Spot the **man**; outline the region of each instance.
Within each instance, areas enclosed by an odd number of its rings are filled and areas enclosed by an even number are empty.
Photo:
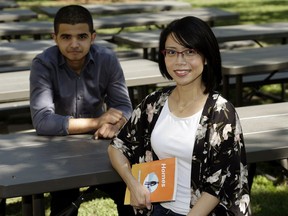
[[[57,45],[45,50],[34,58],[32,62],[30,77],[30,106],[33,125],[38,135],[64,135],[84,133],[93,133],[95,138],[112,138],[131,116],[132,108],[122,69],[114,53],[110,50],[93,43],[96,37],[93,25],[93,20],[91,15],[87,9],[78,5],[72,5],[61,8],[56,15],[54,21],[54,31],[53,38]],[[73,190],[61,191],[51,193],[51,216],[55,215],[71,204],[79,195],[79,189],[71,189]],[[123,206],[125,187],[124,183],[115,184],[100,185],[99,188],[113,196],[118,208],[119,215],[129,215],[129,208]]]

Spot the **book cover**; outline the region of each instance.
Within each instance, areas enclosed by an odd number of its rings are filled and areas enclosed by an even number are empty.
[[[132,165],[132,173],[135,178],[146,187],[151,193],[150,198],[152,202],[160,202],[171,201],[175,200],[176,191],[177,175],[177,158],[167,158],[165,159],[159,160],[145,163],[137,164]],[[125,205],[130,204],[130,192],[127,187],[126,191],[124,203]]]

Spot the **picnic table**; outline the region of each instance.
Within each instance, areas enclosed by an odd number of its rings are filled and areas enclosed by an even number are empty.
[[[38,18],[38,14],[35,12],[31,10],[27,9],[11,9],[7,10],[0,10],[0,22],[17,21],[21,20],[22,21],[31,19]]]
[[[163,11],[155,13],[155,12],[148,13],[128,14],[119,15],[115,16],[104,16],[98,17],[94,19],[94,24],[96,29],[111,28],[122,28],[134,26],[143,26],[154,25],[160,27],[164,26],[168,24],[174,20],[181,18],[185,16],[195,16],[203,20],[213,26],[216,21],[221,20],[227,19],[236,20],[239,18],[239,14],[219,9],[220,8],[193,8],[189,10],[171,11]]]
[[[249,78],[258,75],[265,76],[253,82],[258,85],[270,83],[283,83],[288,81],[288,74],[286,70],[288,67],[288,45],[281,45],[277,46],[258,48],[256,48],[231,50],[221,51],[222,62],[223,84],[223,95],[229,100],[229,92],[230,82],[233,77],[235,80],[235,90],[236,88],[235,106],[241,106],[242,104],[244,78]],[[132,69],[126,70],[124,67],[124,74],[131,70],[140,71],[135,79],[137,85],[138,80],[145,77],[145,81],[141,84],[146,85],[154,83],[156,84],[162,80],[162,84],[168,81],[162,78],[157,67],[157,63],[155,63],[155,70],[150,71],[147,66],[147,71],[144,64],[142,67],[143,61],[139,59],[132,63]],[[14,95],[19,95],[12,90],[19,87],[13,84],[5,87],[5,81],[0,87],[0,94],[8,89]],[[0,81],[5,80],[5,77],[10,77],[9,73],[0,74],[3,78]],[[147,76],[144,74],[151,74],[151,76]],[[133,73],[132,78],[137,73]],[[25,78],[21,81],[25,83]],[[283,72],[277,72],[283,70]],[[150,61],[146,60],[151,64]]]
[[[176,1],[160,1],[146,2],[140,1],[142,2],[136,2],[128,3],[130,2],[103,4],[85,4],[81,6],[83,6],[89,10],[92,15],[105,15],[118,14],[133,13],[154,12],[170,10],[179,10],[191,7],[191,4],[186,2]],[[37,8],[39,9],[40,13],[43,13],[53,18],[56,14],[60,7],[54,6],[55,7],[42,6]]]
[[[286,43],[286,40],[288,36],[288,22],[280,22],[276,23],[254,24],[249,24],[222,26],[216,26],[211,28],[216,37],[219,43],[235,41],[252,40],[260,44],[260,40],[275,39],[281,39],[282,44]],[[122,32],[119,34],[113,35],[113,40],[117,43],[129,45],[133,47],[143,49],[143,57],[148,58],[150,53],[152,59],[155,59],[156,50],[159,44],[159,38],[161,30],[146,30],[148,31],[128,32]]]
[[[0,179],[0,198],[23,197],[22,206],[23,216],[39,215],[44,216],[43,193],[61,190],[121,181],[121,179],[112,167],[108,157],[107,150],[110,140],[95,140],[91,139],[91,134],[62,136],[37,136],[33,130],[21,133],[0,135],[0,168],[1,172]],[[288,103],[271,104],[243,107],[236,109],[240,117],[244,133],[247,156],[248,163],[285,159],[288,157],[288,114],[287,109]],[[32,195],[34,199],[29,199]]]
[[[179,11],[165,11],[154,13],[155,12],[147,13],[128,14],[124,14],[109,16],[104,16],[98,17],[94,19],[94,27],[96,30],[101,29],[106,29],[113,28],[123,30],[123,28],[135,26],[150,26],[155,25],[161,27],[168,24],[174,19],[189,15],[193,15],[198,17],[208,22],[212,25],[218,20],[229,19],[236,19],[240,16],[237,13],[226,11],[216,8],[196,8],[191,10]],[[26,22],[22,21],[11,24],[12,23],[0,23],[0,37],[11,37],[19,35],[32,35],[37,37],[35,38],[39,38],[39,35],[45,35],[53,33],[53,23],[45,21],[40,21]]]
[[[283,83],[288,81],[287,62],[288,54],[287,45],[281,45],[281,46],[245,49],[225,50],[221,51],[222,61],[223,83],[223,93],[225,97],[229,98],[229,93],[230,83],[234,83],[236,87],[236,97],[235,106],[242,106],[243,90],[243,84],[253,85],[276,83]],[[212,27],[212,30],[219,42],[245,40],[252,40],[257,41],[267,39],[281,39],[282,43],[285,43],[288,36],[288,22],[283,22],[281,23],[257,24],[222,26]],[[148,59],[150,54],[151,60],[157,60],[157,50],[159,43],[160,30],[152,30],[154,31],[136,32],[124,32],[113,36],[114,41],[119,44],[126,44],[143,49],[143,58]],[[283,87],[282,89],[282,95],[280,100],[283,100],[285,95]],[[283,69],[283,73],[276,72]]]
[[[271,83],[283,83],[288,82],[288,45],[277,45],[275,46],[265,47],[261,48],[239,49],[229,50],[225,50],[221,52],[222,63],[223,85],[223,93],[226,98],[229,98],[229,94],[230,82],[231,78],[235,78],[235,83],[236,87],[235,106],[242,106],[244,77],[249,78],[249,76],[257,75],[261,75],[263,77],[255,82],[254,82],[256,87]],[[284,100],[283,95],[281,100]]]

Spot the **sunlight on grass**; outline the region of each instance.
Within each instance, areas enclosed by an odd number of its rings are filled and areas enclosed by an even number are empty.
[[[99,199],[92,200],[88,202],[86,202],[82,204],[80,209],[79,210],[79,216],[89,216],[93,215],[98,216],[96,215],[103,216],[116,216],[118,215],[117,211],[116,206],[112,199],[106,198],[97,198]]]
[[[234,12],[238,12],[240,14],[240,18],[239,23],[257,23],[276,22],[282,20],[283,22],[283,17],[286,17],[288,6],[288,1],[284,0],[243,0],[239,1],[235,0],[200,0],[202,1],[194,0],[186,0],[186,2],[190,2],[193,7],[216,7],[230,11]]]

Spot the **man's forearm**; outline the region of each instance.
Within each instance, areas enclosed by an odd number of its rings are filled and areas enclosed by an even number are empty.
[[[69,121],[68,125],[68,130],[69,134],[78,134],[90,132],[95,132],[99,127],[99,120],[98,122],[97,118],[70,118]]]

